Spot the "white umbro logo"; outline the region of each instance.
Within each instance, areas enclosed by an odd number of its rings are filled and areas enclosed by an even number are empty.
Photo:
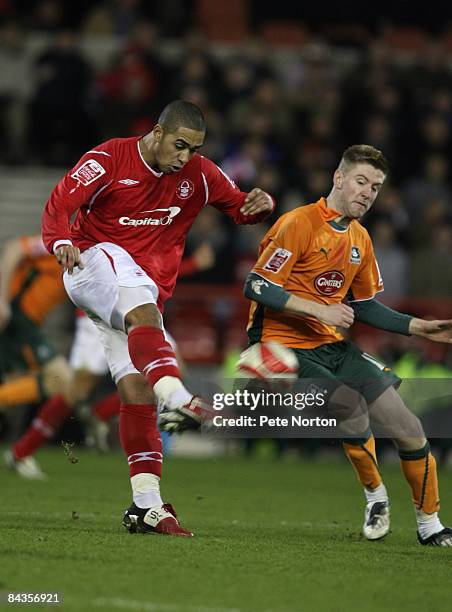
[[[139,183],[140,181],[135,180],[131,179],[124,179],[122,180],[118,180],[118,182],[127,185],[134,185]]]

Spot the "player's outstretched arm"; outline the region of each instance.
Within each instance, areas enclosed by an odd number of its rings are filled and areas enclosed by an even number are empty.
[[[49,253],[57,255],[57,251],[62,247],[67,245],[72,247],[70,224],[73,214],[86,204],[93,201],[94,195],[113,181],[112,170],[111,154],[103,150],[91,150],[84,154],[74,167],[64,176],[52,191],[43,211],[41,222],[41,233],[44,244]],[[59,262],[65,267],[65,262],[69,263],[73,258],[77,258],[76,249],[63,252],[57,257]]]
[[[358,302],[350,301],[350,303],[355,313],[356,320],[363,322],[374,327],[395,333],[399,333],[405,335],[414,335],[438,342],[448,343],[452,343],[452,320],[427,320],[414,317],[401,313],[386,306],[375,299],[371,299]]]
[[[427,320],[416,318],[412,318],[410,322],[409,329],[410,334],[425,338],[433,341],[452,344],[452,320]]]
[[[234,182],[215,164],[207,158],[201,156],[201,164],[202,174],[205,184],[208,198],[207,203],[220,210],[231,218],[238,224],[253,224],[262,221],[269,216],[275,207],[275,203],[272,197],[262,189],[255,187],[248,193],[242,192]]]
[[[263,213],[272,213],[275,204],[269,194],[259,188],[253,188],[248,194],[243,205],[240,209],[240,212],[245,215],[257,215]]]

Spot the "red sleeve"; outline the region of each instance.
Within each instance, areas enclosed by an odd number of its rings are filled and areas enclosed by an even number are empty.
[[[54,246],[58,244],[71,244],[69,222],[74,212],[84,205],[89,205],[90,201],[100,190],[111,182],[112,159],[110,153],[99,150],[90,151],[84,154],[77,164],[69,171],[57,185],[52,192],[44,210],[41,223],[42,237],[45,247],[52,254]]]
[[[241,191],[231,179],[215,164],[207,158],[201,156],[201,168],[204,184],[206,191],[206,203],[213,206],[233,219],[238,224],[254,224],[260,222],[269,216],[270,212],[261,213],[257,215],[243,215],[240,211],[245,199],[248,194]]]

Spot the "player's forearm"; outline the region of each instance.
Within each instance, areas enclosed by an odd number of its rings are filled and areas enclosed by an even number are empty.
[[[415,334],[416,332],[411,330],[416,326],[415,319],[408,315],[401,313],[386,306],[375,299],[358,302],[351,302],[350,304],[354,311],[356,320],[363,322],[373,327],[395,333],[399,333],[405,335]]]
[[[284,313],[292,316],[296,316],[300,317],[309,316],[320,319],[320,315],[321,311],[324,306],[313,301],[302,298],[292,294],[291,294],[285,305],[283,311]]]
[[[342,303],[335,303],[326,305],[302,298],[288,292],[282,287],[271,282],[267,279],[253,272],[248,275],[244,288],[244,292],[247,297],[267,307],[293,317],[313,317],[322,323],[329,326],[348,328],[353,324],[354,316],[352,308]]]
[[[282,287],[273,283],[253,272],[251,272],[247,277],[244,288],[244,293],[246,297],[255,301],[260,304],[279,312],[283,312],[289,315],[302,317],[307,316],[317,317],[322,306],[314,302],[294,295],[287,291]]]
[[[408,334],[413,335],[418,335],[423,336],[424,328],[424,320],[418,318],[412,317],[409,323],[408,330]]]
[[[56,246],[60,246],[66,244],[72,244],[71,239],[70,222],[72,215],[92,197],[92,191],[76,182],[70,175],[66,175],[53,190],[43,212],[41,224],[41,230],[42,238],[46,248],[50,253],[54,254]]]
[[[56,202],[51,198],[48,202],[43,212],[41,228],[43,242],[47,250],[53,254],[55,245],[59,246],[63,244],[72,244],[70,236],[69,219],[69,214],[62,204]]]
[[[268,218],[273,212],[274,206],[272,209],[257,213],[253,214],[244,214],[239,211],[236,216],[234,220],[237,225],[243,225],[256,224],[261,222]]]

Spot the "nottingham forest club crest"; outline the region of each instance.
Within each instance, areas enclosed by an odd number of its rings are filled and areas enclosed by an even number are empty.
[[[176,193],[179,198],[183,199],[187,199],[193,195],[194,191],[194,185],[191,181],[187,179],[182,179],[178,184],[176,188]]]

